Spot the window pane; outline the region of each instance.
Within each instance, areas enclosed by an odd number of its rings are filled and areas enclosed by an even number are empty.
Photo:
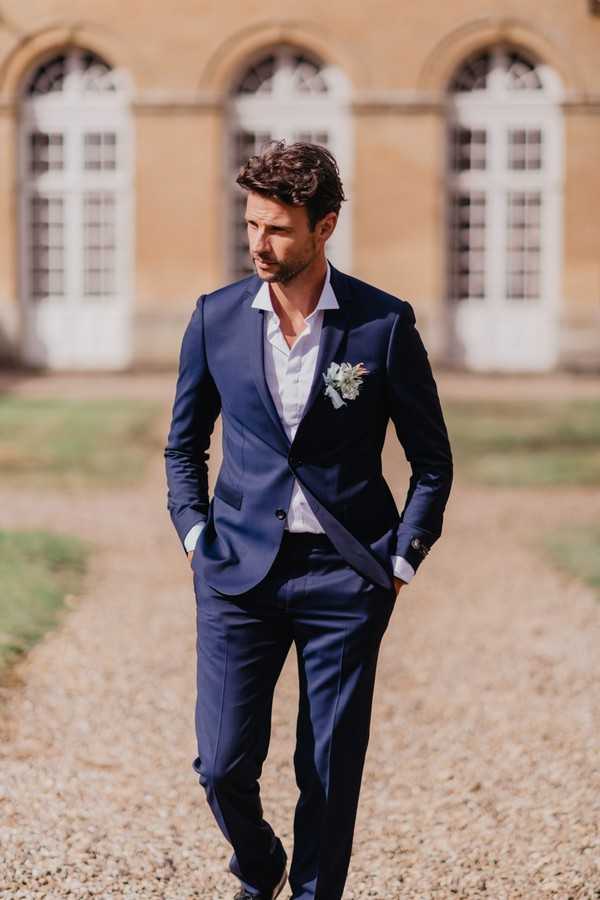
[[[234,92],[240,94],[255,94],[259,93],[270,94],[273,88],[273,78],[276,66],[276,60],[274,55],[268,55],[255,65],[248,69],[240,82]]]
[[[486,206],[485,193],[477,191],[451,193],[449,212],[450,216],[449,279],[450,296],[455,299],[480,298],[485,297],[485,262],[486,224],[485,220]]]
[[[538,298],[540,294],[541,220],[541,194],[537,192],[507,192],[507,246],[506,269],[506,297],[513,299]]]
[[[64,167],[64,151],[63,134],[56,132],[47,132],[35,131],[29,134],[29,170],[31,174],[43,174],[50,171],[62,171]]]
[[[473,129],[457,126],[451,130],[451,167],[452,171],[485,170],[486,166],[486,143],[487,137],[485,129]]]
[[[292,79],[293,83],[292,90],[294,93],[305,94],[326,94],[328,89],[327,85],[321,73],[321,67],[316,63],[308,59],[302,55],[297,55],[293,57]]]
[[[65,291],[64,276],[64,215],[63,198],[57,197],[35,195],[30,198],[29,207],[30,214],[29,225],[29,250],[31,294],[35,299],[51,296],[64,296]]]
[[[116,153],[117,135],[113,132],[101,131],[103,132],[89,132],[84,135],[84,169],[95,171],[113,171],[117,168]]]
[[[543,86],[539,75],[535,63],[525,58],[518,52],[514,51],[509,53],[505,58],[506,82],[508,90],[541,90]]]
[[[41,65],[36,69],[26,89],[27,95],[41,95],[55,92],[59,92],[63,90],[66,73],[67,63],[67,58],[65,54],[58,54]]]
[[[508,129],[508,168],[514,170],[538,170],[542,168],[542,133],[540,129]]]
[[[116,253],[116,226],[115,215],[116,207],[114,194],[108,192],[86,192],[83,199],[84,255],[84,295],[89,296],[111,295],[116,292],[116,275],[115,271]]]
[[[266,131],[254,131],[240,130],[235,134],[234,149],[234,165],[238,170],[252,156],[258,154],[269,142],[272,138],[270,132]]]
[[[490,51],[478,52],[466,60],[459,68],[449,83],[448,89],[450,93],[456,93],[486,90],[490,88],[491,76],[494,70],[502,74],[496,85],[506,91],[519,90],[540,90],[544,88],[535,62],[516,51],[509,52],[503,51],[494,55]]]
[[[478,90],[485,90],[487,86],[487,81],[491,67],[492,57],[489,51],[479,52],[463,63],[451,81],[449,87],[449,93],[467,92]]]

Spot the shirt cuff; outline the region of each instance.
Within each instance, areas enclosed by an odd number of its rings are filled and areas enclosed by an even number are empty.
[[[401,556],[392,556],[393,567],[394,575],[398,578],[408,583],[412,579],[415,574],[415,570],[411,564]]]
[[[187,533],[184,540],[184,546],[186,551],[189,552],[194,550],[199,536],[205,526],[206,522],[204,521],[195,524]]]

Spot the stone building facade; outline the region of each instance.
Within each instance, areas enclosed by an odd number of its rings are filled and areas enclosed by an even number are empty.
[[[328,254],[335,265],[412,302],[431,356],[439,363],[475,371],[531,371],[600,367],[600,10],[594,1],[458,0],[451,4],[345,0],[293,2],[177,0],[162,9],[125,0],[17,2],[0,0],[0,358],[5,362],[59,369],[174,366],[182,332],[199,294],[242,276],[249,269],[241,216],[244,196],[233,186],[236,167],[269,138],[304,139],[327,144],[338,157],[348,197]]]

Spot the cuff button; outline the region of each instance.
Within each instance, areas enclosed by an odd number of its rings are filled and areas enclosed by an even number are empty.
[[[418,537],[413,537],[410,542],[410,546],[414,549],[420,552],[423,557],[426,556],[429,551],[429,547],[422,542]]]

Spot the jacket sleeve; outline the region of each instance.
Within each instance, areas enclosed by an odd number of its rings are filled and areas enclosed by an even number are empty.
[[[447,430],[427,353],[415,324],[416,320],[412,306],[406,301],[402,301],[402,308],[392,326],[387,356],[388,392],[389,411],[398,437],[411,468],[411,475],[407,495],[398,526],[395,553],[405,558],[416,570],[442,532],[443,514],[449,495],[453,477],[453,461]]]
[[[166,464],[167,494],[167,508],[185,551],[185,537],[193,526],[207,519],[209,506],[207,461],[209,456],[210,437],[221,408],[221,399],[207,364],[205,344],[203,306],[204,294],[198,299],[182,340],[177,381],[170,428],[164,453]]]

